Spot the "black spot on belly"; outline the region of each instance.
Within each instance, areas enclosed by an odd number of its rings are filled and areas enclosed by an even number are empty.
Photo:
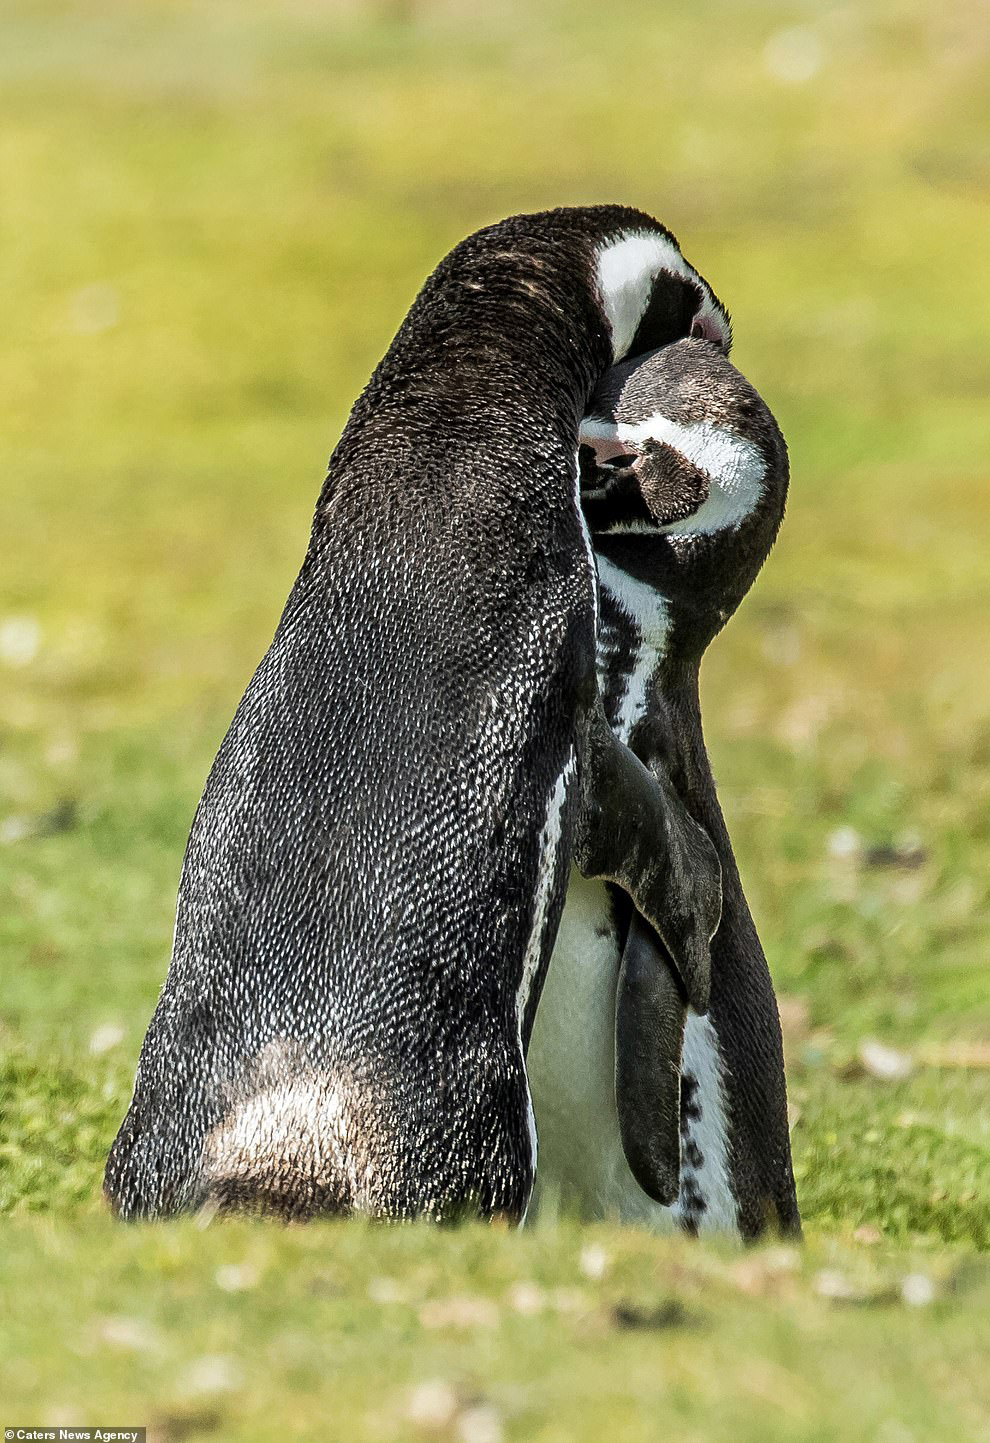
[[[687,1178],[682,1183],[679,1197],[681,1210],[680,1215],[680,1225],[683,1231],[694,1237],[698,1234],[701,1220],[706,1210],[706,1203],[693,1179]]]
[[[696,1175],[704,1163],[704,1156],[696,1141],[691,1135],[691,1125],[701,1120],[702,1111],[697,1080],[692,1073],[683,1073],[681,1084],[682,1175],[679,1196],[682,1229],[692,1235],[698,1234],[700,1222],[707,1209],[707,1203],[699,1188]]]
[[[687,1132],[687,1123],[700,1121],[702,1114],[697,1079],[692,1074],[686,1072],[682,1075],[681,1086],[681,1129],[684,1136]]]

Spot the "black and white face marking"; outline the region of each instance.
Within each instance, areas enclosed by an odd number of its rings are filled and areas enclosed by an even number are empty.
[[[762,435],[773,423],[762,401],[719,351],[702,340],[690,339],[620,365],[606,375],[580,427],[580,444],[586,448],[585,495],[597,494],[605,504],[597,505],[593,529],[599,534],[659,533],[676,538],[733,532],[754,513],[765,497],[768,461]]]
[[[603,422],[590,417],[581,424],[580,443],[592,446],[600,463],[613,466],[618,476],[623,461],[635,473],[647,458],[673,469],[686,462],[691,472],[700,473],[708,485],[694,488],[700,494],[703,489],[708,495],[691,513],[658,525],[656,517],[617,515],[600,529],[610,533],[656,532],[672,536],[709,535],[733,529],[751,515],[763,497],[767,463],[758,447],[707,421],[684,426],[658,410],[642,422],[631,424]]]
[[[731,347],[731,325],[728,312],[700,274],[685,260],[673,236],[652,231],[630,231],[603,245],[597,255],[597,283],[612,335],[614,361],[619,362],[692,334],[712,343],[727,355]]]

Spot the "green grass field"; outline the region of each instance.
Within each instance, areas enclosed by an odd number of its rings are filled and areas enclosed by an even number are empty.
[[[508,1440],[832,1440],[899,1443],[990,1438],[986,1319],[990,1293],[990,670],[987,663],[990,530],[990,287],[986,284],[990,22],[978,0],[938,8],[916,0],[825,7],[718,0],[682,5],[381,0],[377,7],[302,0],[6,0],[0,16],[0,1158],[0,1423],[147,1423],[155,1440]],[[755,592],[706,661],[704,707],[721,795],[784,1010],[805,1249],[742,1254],[566,1220],[524,1232],[243,1224],[121,1228],[106,1217],[98,1194],[104,1158],[128,1098],[138,1048],[167,964],[181,851],[209,763],[300,563],[324,464],[349,408],[428,270],[468,230],[514,210],[615,198],[659,214],[734,311],[737,361],[777,412],[792,449],[792,494],[782,539]],[[895,1079],[877,1075],[870,1040],[895,1050]]]

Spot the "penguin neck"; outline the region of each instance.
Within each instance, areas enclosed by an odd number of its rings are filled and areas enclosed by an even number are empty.
[[[626,552],[612,550],[610,538],[595,537],[600,599],[599,648],[600,679],[607,717],[622,740],[635,745],[635,735],[645,720],[655,697],[663,697],[669,684],[681,685],[682,676],[696,675],[705,646],[720,624],[710,605],[689,595],[685,603],[683,587],[658,584],[657,568],[646,564],[630,567]],[[649,538],[641,538],[641,547],[657,549]],[[682,578],[672,577],[669,566],[666,580]]]
[[[697,668],[705,650],[737,607],[753,578],[733,555],[728,555],[720,537],[685,538],[651,530],[643,532],[593,532],[593,543],[600,563],[604,562],[612,575],[623,574],[625,591],[636,595],[644,616],[650,608],[649,595],[656,595],[663,610],[667,632],[665,654],[693,662]],[[745,545],[749,537],[735,538],[734,546]]]
[[[599,587],[599,618],[597,651],[600,687],[606,718],[621,740],[629,743],[645,718],[650,683],[665,659],[670,635],[670,614],[667,599],[661,592],[632,575],[599,551],[597,555]]]
[[[574,451],[579,420],[595,383],[611,362],[611,346],[589,288],[563,288],[563,276],[545,276],[527,266],[523,258],[510,255],[490,282],[461,277],[445,285],[430,283],[417,299],[354,409],[347,430],[352,433],[387,429],[391,435],[410,436],[419,448],[427,435],[437,435],[446,447],[452,434],[470,435],[477,450],[537,453],[562,444]]]

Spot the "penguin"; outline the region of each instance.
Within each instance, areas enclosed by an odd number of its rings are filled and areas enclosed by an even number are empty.
[[[659,940],[611,886],[573,875],[531,1038],[528,1065],[541,1148],[537,1203],[575,1208],[587,1216],[626,1219],[663,1230],[716,1231],[752,1240],[769,1228],[792,1234],[801,1230],[790,1152],[780,1026],[770,974],[741,882],[705,748],[699,700],[699,668],[704,651],[737,608],[770,552],[783,517],[789,474],[786,444],[768,407],[719,346],[691,336],[615,367],[602,379],[581,426],[584,510],[597,556],[600,596],[597,665],[607,719],[619,737],[673,780],[677,794],[717,847],[722,877],[722,915],[711,945],[710,1001],[707,1015],[676,990]]]
[[[308,548],[270,647],[245,691],[207,779],[182,864],[171,965],[139,1057],[133,1097],[107,1160],[104,1193],[121,1218],[165,1217],[189,1209],[257,1211],[286,1219],[358,1214],[381,1219],[524,1218],[535,1176],[537,1140],[524,1057],[572,866],[620,885],[656,928],[685,995],[704,999],[722,886],[715,849],[659,767],[651,774],[606,723],[596,676],[596,569],[579,497],[578,426],[599,378],[619,360],[692,334],[726,345],[727,312],[663,225],[636,209],[603,205],[512,217],[461,241],[429,277],[347,420],[318,500]]]

